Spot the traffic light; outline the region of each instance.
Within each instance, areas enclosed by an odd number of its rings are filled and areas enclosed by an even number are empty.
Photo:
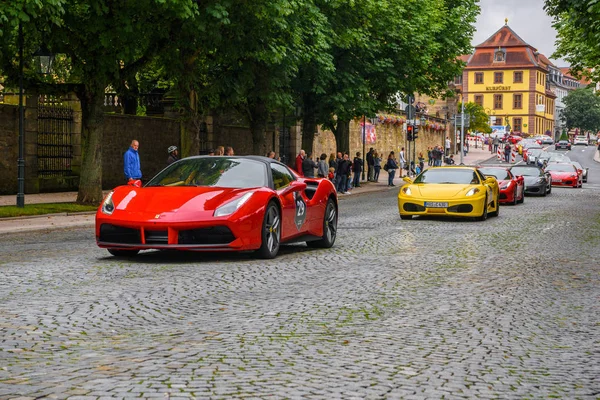
[[[418,137],[419,128],[418,126],[414,126],[413,135],[413,140],[416,140]]]
[[[413,141],[414,139],[413,140],[414,131],[414,127],[411,125],[407,125],[407,140],[409,141]]]

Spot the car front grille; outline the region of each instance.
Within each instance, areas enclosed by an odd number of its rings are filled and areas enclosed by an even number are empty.
[[[164,244],[164,245],[168,244],[168,230],[145,230],[144,235],[145,233],[145,243],[148,244]]]
[[[235,240],[235,237],[229,228],[224,226],[217,226],[215,227],[203,228],[188,230],[183,230],[178,233],[178,244],[184,244],[213,245],[228,244]]]
[[[403,206],[404,210],[408,212],[423,212],[427,209],[423,206],[418,204],[412,203],[405,203]]]
[[[471,213],[473,210],[473,206],[469,204],[463,204],[454,206],[448,208],[448,212],[459,213]]]
[[[102,224],[100,228],[100,234],[99,241],[104,242],[116,243],[131,244],[141,244],[141,235],[139,229],[122,227],[110,224]]]

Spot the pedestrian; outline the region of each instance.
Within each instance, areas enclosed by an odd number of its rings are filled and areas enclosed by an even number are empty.
[[[334,184],[337,188],[337,171],[339,163],[343,160],[343,157],[342,152],[337,152],[337,155],[335,159],[335,164],[333,167],[334,169],[335,167],[334,176]],[[331,165],[331,160],[330,163],[330,168],[332,167]]]
[[[375,149],[371,147],[369,151],[366,156],[366,158],[368,169],[367,174],[368,172],[367,179],[367,180],[371,182],[374,181],[374,157]]]
[[[401,177],[403,176],[402,171],[402,169],[406,169],[408,174],[408,165],[407,165],[404,153],[404,147],[402,147],[399,156],[399,166],[400,170],[399,175]]]
[[[396,161],[394,151],[391,151],[388,157],[386,164],[387,169],[388,173],[388,187],[395,186],[393,182],[395,175],[396,170],[400,167]]]
[[[498,136],[495,136],[493,140],[492,139],[493,148],[493,152],[495,155],[498,151],[498,147],[499,147],[500,140]]]
[[[234,151],[232,147],[231,146],[227,146],[225,149],[225,155],[228,156],[234,156]]]
[[[452,153],[447,159],[447,164],[450,165],[454,165],[455,163],[454,156]]]
[[[418,167],[419,166],[420,171],[423,171],[424,167],[424,157],[422,152],[419,152],[418,159],[419,163]]]
[[[505,145],[504,150],[504,154],[505,162],[509,163],[510,161],[511,149],[512,151],[510,143],[507,142]]]
[[[178,160],[179,160],[178,155],[178,150],[176,146],[170,146],[168,149],[169,156],[168,157],[167,161],[167,165],[169,165]]]
[[[353,186],[356,187],[360,187],[360,176],[364,167],[362,158],[360,158],[361,154],[360,152],[356,152],[356,156],[353,161],[353,171],[354,177]]]
[[[211,149],[208,150],[208,155],[210,156],[214,156],[215,154],[215,150],[211,148]]]
[[[451,144],[451,142],[448,135],[445,140],[445,154],[448,155],[450,154]]]
[[[328,164],[329,168],[334,168],[335,170],[337,166],[337,162],[336,155],[333,153],[331,153],[329,157]]]
[[[275,154],[277,154],[273,151],[271,151],[267,153],[267,157],[272,159],[276,159]]]
[[[138,150],[139,146],[139,142],[136,140],[132,140],[129,148],[124,154],[124,174],[127,183],[133,180],[137,180],[142,178],[142,175],[140,161]]]
[[[466,140],[465,139],[463,148],[464,156],[466,156],[469,150],[469,142],[470,141]]]
[[[430,147],[429,146],[427,151],[428,161],[428,166],[433,166],[432,148]]]
[[[339,194],[343,194],[347,193],[347,177],[349,173],[351,167],[351,163],[348,155],[346,152],[342,157],[337,165],[336,176],[337,184],[336,188]],[[339,154],[341,155],[341,151]]]
[[[382,160],[378,152],[376,150],[374,153],[374,175],[373,182],[378,182],[379,177],[381,168],[381,164]]]
[[[314,178],[315,176],[315,169],[318,168],[318,164],[312,159],[312,153],[308,153],[308,155],[303,159],[302,164],[302,172],[304,177],[310,178]]]
[[[322,153],[319,160],[318,165],[317,176],[321,178],[324,178],[328,176],[329,168],[327,160],[327,156],[326,153]]]
[[[346,151],[345,156],[347,155],[350,163],[350,168],[348,172],[347,179],[346,194],[351,194],[351,192],[353,185],[352,177],[353,167],[353,163],[350,159],[349,152],[348,154]]]
[[[301,149],[295,160],[295,169],[299,176],[303,177],[303,170],[302,165],[304,160],[306,156],[306,154],[305,150]]]
[[[223,156],[225,154],[224,150],[224,146],[218,146],[215,152],[215,155],[218,156]]]

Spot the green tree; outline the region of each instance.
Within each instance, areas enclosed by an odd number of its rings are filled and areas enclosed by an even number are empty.
[[[52,52],[63,54],[68,61],[68,74],[65,78],[62,88],[76,93],[82,104],[82,164],[77,202],[83,204],[98,204],[102,198],[102,169],[97,167],[102,163],[102,132],[104,94],[108,86],[116,87],[130,79],[161,50],[168,46],[171,36],[176,33],[183,20],[194,15],[197,9],[194,0],[141,0],[134,2],[108,2],[101,0],[54,0],[54,4],[61,5],[49,24],[44,24],[49,18],[41,14],[30,14],[31,10],[27,8],[29,1],[23,1],[20,13],[29,15],[28,21],[23,21],[24,29],[33,37],[44,38],[44,43]],[[14,78],[14,42],[1,44],[13,50],[0,66],[3,71],[11,70]]]
[[[557,58],[563,58],[571,65],[570,69],[577,76],[583,75],[591,77],[592,81],[600,81],[600,46],[598,46],[600,35],[600,2],[593,0],[545,0],[545,9],[549,15],[553,17],[554,21],[553,25],[557,31],[557,47],[553,56]]]
[[[595,94],[591,88],[584,88],[575,90],[568,94],[563,100],[565,104],[565,109],[563,110],[561,118],[568,130],[578,128],[584,131],[596,131],[600,130],[600,98]]]
[[[473,102],[466,102],[465,105],[465,109],[464,113],[469,116],[469,130],[474,131],[487,133],[491,133],[491,128],[489,125],[489,115],[485,111],[483,107]],[[462,110],[462,103],[458,103],[458,111]]]

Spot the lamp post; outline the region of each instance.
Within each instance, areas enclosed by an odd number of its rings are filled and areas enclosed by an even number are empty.
[[[24,43],[22,25],[23,24],[19,23],[18,32],[19,71],[19,154],[17,163],[18,165],[18,190],[16,202],[17,207],[23,208],[25,204],[24,198],[25,170],[24,147],[25,149],[24,126],[23,88],[23,72],[24,62],[23,51]],[[37,50],[33,55],[38,60],[37,72],[45,75],[50,73],[54,59],[54,55],[48,51],[45,47]]]
[[[464,147],[464,131],[465,119],[464,112],[465,110],[464,99],[461,95],[461,125],[460,148],[460,165],[465,164],[463,163]]]
[[[363,130],[362,134],[363,144],[363,150],[362,154],[363,158],[362,177],[362,181],[365,181],[365,161],[366,141],[366,115],[363,115]]]

